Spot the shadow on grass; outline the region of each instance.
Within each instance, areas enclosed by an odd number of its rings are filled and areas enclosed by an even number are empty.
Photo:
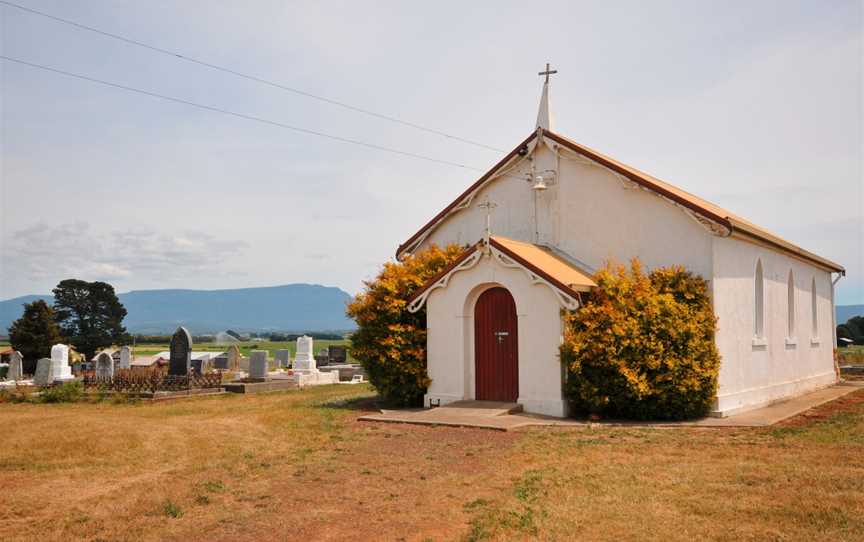
[[[379,395],[370,392],[370,395],[365,395],[357,397],[353,397],[344,399],[331,399],[317,403],[315,406],[343,410],[347,410],[359,412],[377,412],[382,408],[387,408],[386,403]]]

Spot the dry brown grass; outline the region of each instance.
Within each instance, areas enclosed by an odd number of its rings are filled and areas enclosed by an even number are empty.
[[[159,404],[0,405],[0,522],[3,540],[527,540],[864,540],[864,393],[860,392],[777,427],[765,429],[536,429],[515,433],[356,422],[358,407],[333,405],[331,401],[370,394],[364,386],[335,386],[266,395],[203,398]]]

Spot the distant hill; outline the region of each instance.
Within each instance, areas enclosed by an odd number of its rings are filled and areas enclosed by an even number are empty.
[[[841,305],[836,307],[837,325],[847,322],[851,318],[855,316],[864,316],[864,305]]]
[[[352,297],[340,288],[306,284],[291,284],[282,286],[221,290],[190,290],[182,289],[133,291],[117,295],[129,313],[123,323],[131,333],[155,334],[172,333],[181,323],[194,334],[213,333],[227,329],[237,330],[322,331],[347,330],[355,328],[354,322],[345,316],[346,304]],[[11,323],[22,315],[24,304],[40,299],[53,304],[53,296],[29,295],[0,302],[0,332],[5,333]]]

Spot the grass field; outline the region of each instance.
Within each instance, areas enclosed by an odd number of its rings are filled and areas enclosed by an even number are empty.
[[[775,427],[750,429],[540,428],[512,433],[470,429],[392,425],[355,421],[373,397],[368,387],[342,385],[255,396],[228,396],[155,404],[0,404],[0,483],[3,499],[0,515],[3,540],[467,540],[864,540],[864,391],[853,394]]]
[[[236,343],[240,350],[242,355],[247,356],[253,350],[268,350],[270,358],[273,358],[276,350],[283,349],[290,349],[292,357],[296,354],[296,341],[276,342],[265,340],[253,340],[251,341]],[[163,344],[139,344],[134,346],[134,354],[136,357],[141,356],[153,355],[163,351],[169,351],[169,346],[168,342]],[[231,345],[217,345],[213,343],[207,343],[202,342],[194,344],[193,350],[206,352],[210,351],[219,352],[225,351]],[[315,340],[313,346],[315,352],[333,345],[349,346],[349,340]]]

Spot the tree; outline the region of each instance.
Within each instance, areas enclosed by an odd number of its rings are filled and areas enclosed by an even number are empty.
[[[37,300],[24,305],[24,314],[9,327],[9,334],[11,346],[22,354],[24,360],[23,365],[23,371],[28,374],[34,373],[38,359],[50,356],[51,347],[61,341],[60,331],[54,320],[55,314],[51,307],[44,300]]]
[[[59,283],[53,291],[55,301],[54,306],[55,320],[60,327],[61,332],[71,344],[89,360],[99,350],[113,344],[128,344],[130,337],[121,323],[128,312],[119,301],[112,286],[103,282],[88,282],[76,279],[68,279]]]
[[[433,245],[428,249],[415,255],[409,256],[402,262],[388,262],[374,280],[364,282],[364,291],[357,295],[348,307],[347,314],[356,321],[358,329],[351,337],[351,355],[364,366],[371,383],[385,400],[404,405],[419,404],[430,382],[426,370],[426,317],[425,308],[411,314],[407,309],[407,300],[411,294],[458,257],[464,249],[457,245],[450,245],[443,249]]]
[[[845,323],[837,326],[837,335],[838,339],[842,337],[852,340],[855,345],[864,345],[864,317],[860,316],[856,316],[851,318]]]
[[[629,271],[622,266],[608,266],[596,273],[597,290],[591,294],[582,308],[566,315],[564,341],[561,347],[561,358],[567,370],[566,392],[573,412],[639,419],[685,419],[707,414],[716,392],[720,358],[715,342],[716,321],[708,294],[706,281],[679,266],[657,269],[648,275],[644,274],[638,260],[634,258]]]

